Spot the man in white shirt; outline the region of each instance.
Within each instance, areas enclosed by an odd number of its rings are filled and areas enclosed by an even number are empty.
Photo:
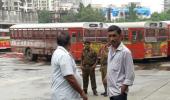
[[[110,45],[109,50],[108,56],[107,77],[107,85],[108,95],[110,98],[110,100],[127,100],[128,87],[132,85],[134,80],[134,66],[132,56],[130,50],[120,41],[122,41],[122,37],[121,30],[118,26],[113,25],[108,28],[108,41]]]
[[[81,87],[81,80],[82,80],[79,73],[78,73],[75,62],[72,56],[69,52],[71,43],[70,38],[70,36],[66,33],[60,32],[62,33],[58,33],[57,39],[57,43],[58,45],[56,50],[54,51],[51,62],[51,66],[53,67],[52,82],[52,100],[81,100],[82,97],[83,99],[84,100],[88,100],[87,96],[86,95]]]

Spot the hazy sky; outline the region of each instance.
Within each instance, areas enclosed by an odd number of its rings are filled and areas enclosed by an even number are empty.
[[[102,4],[106,5],[113,4],[117,6],[119,6],[123,4],[127,4],[129,2],[141,2],[141,5],[144,6],[149,7],[151,10],[151,12],[156,12],[154,11],[159,12],[161,12],[163,9],[163,0],[86,0],[84,1],[88,1],[92,3],[93,4]]]

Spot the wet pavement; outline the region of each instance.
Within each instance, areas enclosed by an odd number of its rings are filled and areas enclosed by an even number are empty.
[[[33,62],[29,62],[24,60],[22,54],[9,53],[7,54],[0,54],[0,100],[51,100],[51,88],[50,90],[51,82],[51,69],[49,61],[48,63],[44,61]],[[149,64],[149,66],[146,64],[136,64],[135,67],[136,68],[135,73],[136,75],[134,84],[131,88],[130,86],[130,91],[128,97],[129,100],[170,100],[170,71],[164,70],[159,70],[159,68],[154,68],[147,70],[143,70],[139,65],[147,67],[158,66],[164,67],[168,68],[170,65],[170,61],[166,61],[160,64],[159,65],[156,61],[156,64]],[[97,90],[99,94],[103,92],[104,90],[102,84],[99,68],[96,69]],[[88,94],[89,100],[109,100],[109,98],[108,97],[98,96],[93,96],[91,89],[89,85]]]

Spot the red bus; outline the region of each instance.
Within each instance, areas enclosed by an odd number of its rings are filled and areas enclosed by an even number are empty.
[[[11,47],[12,51],[24,53],[26,59],[31,60],[36,60],[38,56],[44,56],[48,58],[46,59],[50,59],[53,52],[56,48],[57,44],[56,43],[56,34],[61,31],[67,32],[72,37],[71,40],[72,43],[71,48],[71,52],[74,57],[76,60],[80,60],[83,48],[83,42],[84,40],[88,40],[92,42],[91,47],[97,52],[98,52],[103,43],[107,41],[107,36],[106,32],[107,24],[98,22],[78,22],[76,23],[58,23],[38,24],[22,24],[14,25],[10,27],[11,37]]]
[[[168,38],[169,36],[168,41],[168,48],[167,53],[169,58],[170,56],[170,21],[161,21],[169,25],[167,26],[168,30]]]
[[[143,59],[154,58],[167,57],[168,55],[167,51],[168,47],[168,46],[167,42],[168,38],[167,24],[163,22],[127,22],[123,23],[107,23],[109,27],[111,25],[116,25],[120,27],[121,27],[123,34],[123,41],[131,51],[134,59]]]
[[[9,51],[10,47],[10,38],[9,29],[0,29],[0,50],[4,50],[8,49]]]

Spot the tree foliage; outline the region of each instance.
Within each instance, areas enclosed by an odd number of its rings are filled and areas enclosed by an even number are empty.
[[[157,21],[170,20],[170,10],[167,11],[159,13],[155,12],[151,15],[151,16],[150,20]]]
[[[76,13],[72,11],[71,11],[66,15],[62,16],[61,21],[64,22],[87,22],[92,21],[90,22],[95,21],[99,21],[97,22],[105,21],[105,18],[103,13],[102,15],[102,11],[97,9],[94,9],[90,6],[92,5],[88,5],[86,8],[83,4],[80,4],[79,8],[78,13]]]
[[[38,22],[41,23],[49,23],[50,21],[51,13],[49,11],[45,10],[40,10],[42,11],[38,11]]]

